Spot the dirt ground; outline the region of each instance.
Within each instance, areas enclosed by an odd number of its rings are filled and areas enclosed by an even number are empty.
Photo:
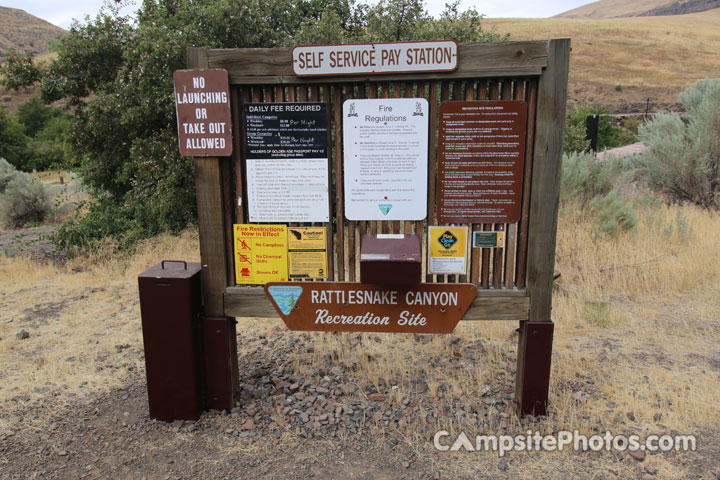
[[[549,417],[517,419],[512,406],[517,336],[513,322],[462,322],[451,336],[298,333],[287,330],[279,320],[239,318],[237,339],[240,371],[240,399],[231,412],[206,411],[197,421],[159,422],[149,418],[136,274],[163,258],[197,259],[197,233],[155,239],[130,258],[117,258],[113,249],[58,265],[19,257],[0,256],[0,479],[144,478],[149,479],[294,478],[461,479],[479,478],[720,479],[720,433],[717,407],[720,379],[717,266],[707,255],[699,263],[690,265],[691,253],[718,247],[703,235],[684,241],[667,236],[658,243],[667,253],[659,260],[654,257],[655,245],[640,236],[624,238],[622,246],[573,240],[583,231],[581,218],[565,210],[560,224],[558,266],[562,274],[554,297],[556,327]],[[577,429],[581,434],[689,434],[697,437],[697,450],[630,454],[626,451],[510,452],[500,458],[496,452],[440,452],[433,447],[433,435],[441,430],[457,433],[523,435],[530,430],[548,434]],[[693,227],[711,233],[720,227],[720,219],[700,212],[682,210]],[[638,249],[638,241],[649,250],[629,264],[622,248]],[[629,266],[638,271],[636,278],[618,274]],[[677,264],[686,264],[693,276],[677,273]],[[604,258],[600,269],[593,262],[617,253],[616,260]]]

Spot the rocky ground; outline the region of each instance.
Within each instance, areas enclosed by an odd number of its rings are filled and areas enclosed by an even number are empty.
[[[279,320],[239,319],[237,338],[240,394],[236,406],[229,411],[207,411],[194,421],[159,422],[149,417],[136,279],[146,260],[134,261],[131,273],[119,273],[107,266],[69,264],[61,268],[0,256],[0,480],[35,478],[60,479],[180,479],[311,478],[444,479],[629,478],[645,480],[672,478],[720,479],[720,430],[709,420],[720,367],[700,339],[718,335],[716,320],[702,318],[683,329],[692,334],[694,356],[669,356],[646,335],[645,325],[601,329],[561,317],[557,324],[549,417],[518,419],[513,408],[516,325],[506,322],[462,322],[453,336],[303,333],[288,331]],[[496,452],[439,452],[433,446],[433,435],[440,430],[478,434],[524,435],[529,431],[551,434],[576,428],[588,435],[609,430],[616,434],[696,434],[698,451],[657,453],[601,452],[511,452],[500,458]],[[658,305],[673,318],[698,299],[666,297],[667,305]],[[153,258],[189,258],[182,253],[153,252]],[[662,375],[671,375],[669,392],[661,389]],[[623,308],[631,312],[635,303],[623,296]],[[571,285],[564,284],[560,294],[567,295]],[[172,246],[185,241],[170,239]]]
[[[500,459],[494,452],[452,454],[432,450],[432,436],[440,427],[455,430],[461,424],[466,430],[515,434],[531,429],[552,432],[552,419],[526,418],[519,424],[512,410],[512,371],[481,384],[475,394],[457,398],[450,390],[450,381],[443,375],[434,396],[428,389],[428,379],[420,373],[406,399],[395,402],[392,382],[370,383],[359,378],[344,364],[298,371],[294,362],[299,352],[312,357],[315,341],[311,336],[284,331],[268,334],[250,328],[239,336],[241,394],[236,409],[206,412],[196,421],[159,422],[149,418],[144,373],[137,363],[143,359],[141,344],[118,344],[115,354],[105,360],[106,368],[127,374],[127,381],[121,386],[101,392],[73,393],[55,385],[35,387],[36,398],[16,398],[18,422],[14,428],[0,431],[0,479],[49,478],[144,478],[148,479],[325,478],[431,479],[450,478],[536,478],[540,471],[547,478],[567,478],[570,474],[584,478],[678,478],[661,475],[644,453],[610,452],[565,454],[513,453]],[[691,478],[708,478],[712,470],[720,478],[715,460],[720,457],[719,447],[705,442],[700,452],[664,452],[663,460],[678,465]],[[455,336],[442,340],[457,356],[433,360],[450,373],[456,361],[472,362],[484,353],[482,343]],[[591,378],[580,378],[571,386],[574,402],[582,403],[602,397]],[[631,411],[617,420],[624,432],[642,433]],[[352,335],[347,338],[361,353],[367,344],[376,342],[373,335]],[[418,336],[412,340],[421,346],[426,339]],[[662,425],[662,414],[656,414],[657,425]]]

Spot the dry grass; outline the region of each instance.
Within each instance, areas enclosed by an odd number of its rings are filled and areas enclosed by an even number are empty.
[[[661,207],[644,213],[636,231],[611,239],[596,236],[594,224],[577,205],[566,205],[561,212],[557,256],[561,279],[554,297],[555,340],[551,384],[551,417],[531,426],[510,415],[479,433],[523,433],[530,428],[549,433],[575,428],[587,434],[608,430],[614,433],[717,433],[720,416],[717,406],[720,328],[716,315],[720,308],[720,216],[690,207]],[[137,274],[162,258],[198,259],[197,232],[187,232],[178,238],[165,236],[143,244],[135,254],[118,258],[111,244],[83,260],[64,267],[43,266],[17,258],[0,258],[0,278],[14,280],[2,283],[0,301],[0,381],[0,428],[19,428],[16,410],[55,391],[85,395],[124,383],[130,369],[144,369],[141,361],[125,361],[115,347],[120,343],[142,348],[136,281]],[[474,361],[459,355],[446,336],[435,336],[423,343],[411,335],[362,335],[358,346],[351,334],[303,333],[314,343],[314,353],[289,352],[298,372],[340,364],[348,366],[358,380],[387,385],[391,405],[418,398],[414,380],[421,375],[426,379],[428,391],[424,396],[428,410],[455,409],[464,402],[480,401],[486,390],[503,393],[513,383],[516,340],[513,322],[461,322],[455,333],[464,345],[475,342],[481,346]],[[477,427],[464,425],[459,418],[443,415],[420,419],[421,424],[401,422],[397,431],[421,456],[434,458],[448,475],[467,475],[485,467],[494,469],[499,459],[493,455],[434,454],[426,432],[440,430],[476,432]],[[559,472],[586,472],[605,477],[612,471],[621,478],[637,474],[632,462],[619,462],[611,455],[591,457],[564,452],[541,455],[525,452],[511,457],[519,478],[557,477]],[[662,455],[649,456],[644,465],[658,470],[658,478],[685,478],[693,468]],[[239,333],[254,336],[286,331],[279,320],[240,318]],[[14,336],[22,327],[31,332],[31,339],[20,341]],[[381,437],[389,426],[378,422],[372,430]],[[52,302],[63,304],[53,314]],[[632,413],[636,420],[630,423],[626,414]],[[301,440],[290,438],[284,446]],[[87,271],[72,271],[82,265]]]
[[[497,25],[501,33],[510,33],[512,40],[522,40],[556,38],[572,38],[572,48],[570,68],[570,96],[583,96],[585,101],[595,101],[602,104],[638,101],[643,97],[652,97],[655,102],[675,103],[680,92],[695,81],[718,76],[717,52],[720,47],[720,9],[694,14],[659,17],[639,17],[596,20],[553,18],[545,19],[489,19],[488,22]],[[616,91],[618,85],[622,90]]]
[[[163,236],[144,243],[132,257],[119,255],[112,244],[107,244],[85,258],[78,259],[64,266],[41,265],[21,257],[9,258],[0,256],[0,344],[0,364],[7,367],[0,370],[0,428],[19,421],[10,413],[18,407],[53,393],[81,395],[119,385],[127,379],[128,369],[145,368],[136,361],[123,362],[115,346],[129,344],[136,348],[142,348],[142,343],[136,279],[138,274],[162,258],[181,258],[192,260],[199,256],[196,232],[189,231],[179,237]],[[32,336],[26,340],[17,339],[16,335],[23,328]]]

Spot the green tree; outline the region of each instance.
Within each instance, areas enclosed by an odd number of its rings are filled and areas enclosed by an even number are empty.
[[[287,46],[299,43],[326,43],[376,39],[381,41],[433,38],[443,35],[455,35],[457,41],[479,41],[496,38],[481,29],[479,15],[473,11],[458,13],[456,4],[438,21],[429,18],[420,0],[383,0],[375,7],[357,6],[351,0],[143,0],[135,20],[119,15],[114,2],[109,1],[96,18],[73,24],[68,34],[59,39],[55,47],[57,57],[47,65],[31,65],[21,57],[1,68],[6,80],[21,72],[25,81],[6,86],[17,87],[40,79],[43,101],[51,102],[62,99],[73,106],[74,118],[70,136],[78,158],[78,170],[95,201],[86,217],[64,226],[60,236],[70,243],[84,243],[109,234],[129,243],[140,237],[166,230],[177,231],[195,220],[192,160],[180,156],[177,148],[175,108],[173,101],[172,71],[185,68],[186,49],[191,46],[222,48]]]
[[[60,109],[47,106],[37,97],[32,97],[18,107],[17,119],[24,127],[26,136],[35,137],[38,132],[42,130],[51,119],[63,115]]]
[[[4,108],[0,107],[0,157],[4,158],[12,165],[21,170],[25,169],[28,156],[27,151],[27,146],[28,140],[24,132],[23,125],[18,121],[16,117],[5,110]]]

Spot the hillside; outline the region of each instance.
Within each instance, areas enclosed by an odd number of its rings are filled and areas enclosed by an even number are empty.
[[[720,8],[720,0],[599,0],[559,14],[552,18],[595,19],[604,19],[641,16],[652,16],[681,15],[702,12],[714,9]]]
[[[487,19],[488,24],[496,24],[501,33],[510,33],[512,40],[523,40],[568,37],[572,39],[569,98],[569,103],[594,102],[605,105],[617,113],[644,112],[649,97],[651,106],[650,111],[676,107],[678,93],[698,79],[718,78],[718,52],[720,48],[720,8],[700,13],[660,17],[639,17],[591,20],[560,18],[538,19]]]
[[[36,55],[49,53],[48,42],[65,33],[64,30],[46,21],[29,14],[22,10],[0,6],[0,60],[8,50],[13,50],[26,52],[30,51]]]
[[[671,2],[667,0],[599,0],[562,13],[552,17],[555,18],[592,19],[603,19],[634,16],[643,12],[666,5]]]
[[[53,55],[49,49],[49,43],[60,35],[64,34],[65,30],[53,25],[22,10],[0,6],[0,63],[9,49],[24,52],[31,52],[41,61]],[[38,86],[17,92],[9,92],[0,86],[0,107],[4,108],[11,112],[15,113],[18,106],[34,96],[39,96],[40,90]]]

